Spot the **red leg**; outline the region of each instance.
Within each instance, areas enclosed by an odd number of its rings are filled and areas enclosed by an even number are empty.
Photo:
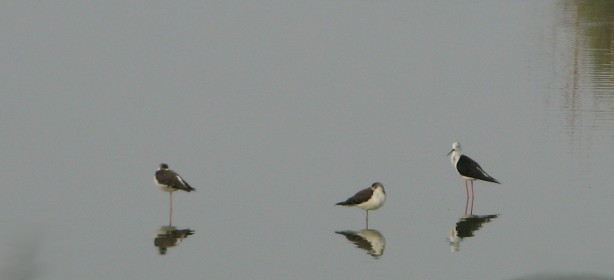
[[[172,224],[172,203],[173,205],[172,200],[172,192],[169,192],[170,202],[169,220],[169,226],[173,225]]]
[[[467,180],[465,180],[466,192],[467,192],[466,195],[466,202],[465,211],[465,215],[467,215],[468,206],[469,202],[469,190],[467,182]]]
[[[471,181],[471,204],[470,213],[472,216],[473,206],[474,198],[474,194],[473,181]]]
[[[465,183],[466,189],[466,193],[468,199],[469,196],[469,191],[468,180],[466,180]]]

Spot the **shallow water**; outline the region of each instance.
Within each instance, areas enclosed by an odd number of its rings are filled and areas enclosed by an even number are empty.
[[[21,1],[2,5],[3,36],[0,114],[3,192],[0,198],[0,273],[2,279],[155,279],[175,278],[240,279],[366,279],[379,277],[421,279],[548,279],[549,275],[614,277],[611,263],[613,195],[611,166],[614,134],[613,7],[608,1],[470,1],[443,3],[268,2],[264,3],[89,3],[71,4]],[[502,185],[476,181],[473,212],[465,214],[466,200],[464,184],[445,156],[455,140]],[[384,184],[388,197],[385,206],[369,213],[369,231],[364,230],[364,211],[333,205],[378,180]],[[172,227],[168,226],[168,195],[152,184],[153,173],[161,161],[180,173],[198,191],[174,194]]]

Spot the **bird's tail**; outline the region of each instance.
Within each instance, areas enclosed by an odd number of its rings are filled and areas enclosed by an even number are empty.
[[[192,187],[186,183],[183,189],[182,187],[181,190],[183,190],[187,192],[195,191],[196,189]]]
[[[489,177],[485,178],[485,181],[493,182],[494,183],[501,184],[498,180],[492,177],[488,176]]]
[[[355,202],[354,204],[351,200],[347,200],[345,201],[336,203],[336,205],[349,206],[351,206],[355,204]]]

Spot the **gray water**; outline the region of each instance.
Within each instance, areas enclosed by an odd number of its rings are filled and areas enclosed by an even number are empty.
[[[392,2],[338,1],[294,2],[108,1],[86,2],[13,1],[1,3],[0,128],[2,195],[0,199],[0,271],[1,279],[503,279],[595,276],[612,277],[614,194],[612,164],[614,144],[613,4],[605,1],[455,1]],[[340,232],[355,233],[364,229],[364,210],[333,205],[377,181],[384,183],[388,198],[385,206],[369,213],[369,232],[376,245],[359,248]],[[465,186],[446,156],[455,140],[463,143],[463,150],[503,184],[475,182],[474,216],[465,216]],[[178,172],[198,191],[175,193],[172,226],[185,232],[177,245],[160,250],[179,241],[163,234],[169,223],[168,195],[152,184],[153,173],[162,161]]]

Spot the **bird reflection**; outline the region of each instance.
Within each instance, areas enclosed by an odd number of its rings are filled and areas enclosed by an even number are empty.
[[[194,233],[194,231],[188,228],[184,229],[178,229],[175,227],[170,225],[168,226],[161,226],[157,231],[156,236],[154,240],[154,244],[158,249],[160,255],[165,255],[168,248],[177,246],[183,240]]]
[[[371,256],[376,259],[383,255],[385,247],[385,239],[383,235],[378,231],[374,229],[365,229],[357,231],[348,230],[342,231],[336,231],[335,233],[344,235],[347,239],[353,243],[359,248],[365,250]]]
[[[462,216],[456,224],[452,228],[449,233],[449,240],[452,252],[456,252],[460,250],[460,242],[465,238],[474,236],[474,232],[475,232],[481,228],[483,224],[488,223],[499,216],[499,214],[493,214],[489,215],[466,215]]]

